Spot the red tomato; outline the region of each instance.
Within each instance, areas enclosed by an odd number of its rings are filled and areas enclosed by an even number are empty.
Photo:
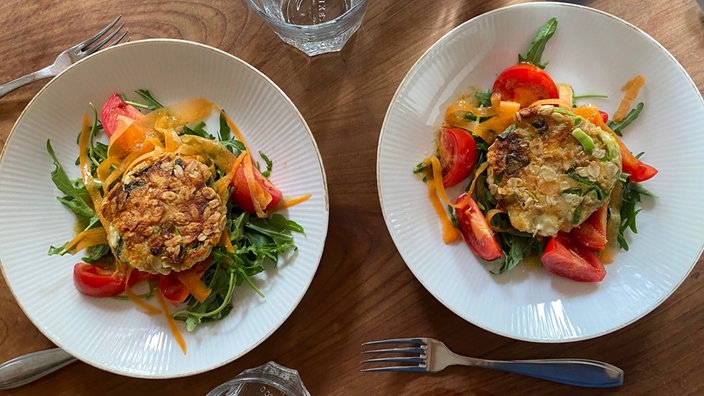
[[[575,228],[569,233],[572,235],[583,245],[592,249],[600,251],[607,245],[606,231],[608,211],[608,202],[607,202],[576,228]]]
[[[630,174],[630,180],[634,182],[641,182],[650,179],[658,173],[657,169],[641,161],[631,154],[632,155],[625,155],[622,149],[622,164],[623,172]]]
[[[509,67],[500,73],[493,85],[492,91],[500,95],[501,100],[520,102],[520,108],[526,107],[538,100],[554,98],[559,98],[558,88],[552,78],[542,69],[534,65],[527,63],[522,63]]]
[[[247,182],[244,170],[244,166],[240,166],[235,173],[231,184],[233,187],[232,200],[236,205],[246,212],[251,213],[255,213],[255,210]],[[253,167],[253,171],[255,180],[260,186],[272,196],[271,202],[266,206],[265,210],[269,210],[279,203],[283,197],[282,193],[268,178],[264,177],[256,167]]]
[[[477,160],[477,151],[476,144],[471,134],[464,130],[459,128],[443,128],[440,133],[439,140],[440,163],[442,167],[443,181],[443,185],[446,187],[454,186],[469,176],[475,165]]]
[[[108,137],[112,136],[119,124],[118,118],[121,116],[133,120],[141,117],[142,115],[136,108],[124,102],[118,93],[114,93],[107,101],[102,108],[100,119],[103,126],[104,130]]]
[[[474,199],[465,193],[457,197],[456,204],[462,205],[455,210],[457,220],[464,239],[467,244],[474,253],[485,260],[493,260],[502,257],[502,250],[494,233]]]
[[[184,302],[190,293],[182,283],[178,280],[174,274],[161,276],[159,280],[159,288],[165,299],[173,305],[178,305]]]
[[[125,291],[126,283],[126,279],[123,275],[117,274],[111,270],[103,269],[94,265],[83,263],[78,263],[74,265],[73,276],[74,285],[79,292],[86,295],[96,297],[107,297],[115,295]]]
[[[582,282],[597,282],[603,280],[606,274],[605,269],[597,254],[589,248],[581,244],[572,236],[568,234],[560,232],[557,236],[550,239],[547,244],[541,260],[545,269],[559,276]]]
[[[601,110],[598,111],[601,116],[604,123],[606,123],[608,121],[609,117],[608,113],[605,112]]]
[[[177,277],[176,273],[173,272],[168,275],[159,275],[159,288],[163,295],[172,305],[177,306],[185,301],[190,294],[190,292]],[[198,274],[198,277],[202,277],[210,264],[210,260],[209,258],[196,264],[186,271],[192,271]]]

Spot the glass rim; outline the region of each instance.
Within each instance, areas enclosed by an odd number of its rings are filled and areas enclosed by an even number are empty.
[[[326,27],[334,24],[347,15],[360,8],[366,6],[368,0],[358,0],[358,2],[352,6],[342,14],[328,21],[317,24],[306,25],[290,23],[286,21],[271,18],[260,6],[256,0],[245,0],[257,14],[258,14],[268,23],[272,23],[284,27],[302,30],[307,30],[313,28],[317,29]]]

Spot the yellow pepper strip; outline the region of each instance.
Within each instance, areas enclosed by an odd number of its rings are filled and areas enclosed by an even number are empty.
[[[225,247],[226,251],[230,253],[235,253],[235,250],[233,245],[232,245],[229,233],[227,229],[225,229],[221,235],[221,237],[219,241],[219,245]]]
[[[104,228],[98,227],[99,228],[94,228],[80,232],[74,239],[67,244],[66,249],[69,254],[74,254],[88,247],[104,244],[107,244],[107,235]]]

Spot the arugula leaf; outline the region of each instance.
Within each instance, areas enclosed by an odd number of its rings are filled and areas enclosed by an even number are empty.
[[[627,251],[629,247],[625,237],[626,231],[630,229],[633,233],[637,233],[636,215],[642,210],[638,206],[644,196],[657,197],[654,193],[644,187],[639,183],[631,182],[628,178],[622,182],[622,201],[620,210],[621,224],[620,222],[617,238],[618,244],[622,249]]]
[[[139,89],[135,91],[140,97],[146,101],[146,105],[138,103],[132,102],[126,102],[134,106],[148,109],[149,110],[154,110],[165,107],[159,101],[155,99],[149,90],[143,89]]]
[[[78,185],[79,182],[72,182],[68,177],[63,167],[58,160],[49,140],[47,140],[46,146],[49,154],[54,164],[55,168],[51,173],[51,179],[55,185],[65,196],[56,198],[71,210],[78,218],[89,222],[93,219],[98,220],[94,210],[86,203],[85,198],[87,195],[85,188],[82,184]]]
[[[269,177],[273,168],[273,163],[263,151],[259,151],[259,153],[266,165],[266,169],[263,171],[260,170],[263,176],[268,177]],[[259,164],[257,161],[257,166],[259,169]]]
[[[541,64],[541,58],[546,44],[555,33],[558,23],[556,18],[552,17],[541,27],[529,46],[526,55],[518,54],[518,63],[530,63],[536,66],[544,69],[547,66],[548,62]]]
[[[293,239],[292,232],[303,232],[303,228],[297,223],[279,214],[274,214],[265,219],[252,217],[246,212],[239,213],[236,207],[230,205],[227,228],[235,252],[229,252],[222,247],[215,247],[211,252],[212,261],[202,279],[211,289],[211,294],[201,303],[191,297],[185,308],[175,313],[173,318],[185,321],[188,332],[192,331],[202,323],[221,319],[227,316],[232,309],[232,295],[234,288],[245,282],[258,293],[263,295],[250,278],[264,271],[266,265],[276,265],[279,254],[296,248]]]
[[[531,235],[512,230],[507,232],[498,233],[498,238],[502,249],[504,261],[499,270],[498,274],[504,273],[512,269],[520,263],[524,258],[537,256],[542,253],[545,247],[544,241],[537,238],[533,238]]]
[[[639,102],[635,108],[629,110],[629,111],[620,123],[616,123],[612,120],[608,120],[607,124],[611,130],[619,136],[622,136],[621,130],[637,119],[644,106],[644,102]]]
[[[231,129],[228,124],[226,116],[223,110],[220,112],[219,121],[219,127],[220,125],[219,136],[220,140],[223,141],[230,140],[231,133]]]
[[[183,130],[183,134],[188,135],[193,135],[201,137],[207,139],[213,140],[216,138],[205,130],[206,122],[202,121],[192,127],[184,126]]]

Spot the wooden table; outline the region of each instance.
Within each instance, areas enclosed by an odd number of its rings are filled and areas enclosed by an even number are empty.
[[[271,360],[298,369],[313,395],[440,395],[573,394],[704,394],[704,371],[701,365],[704,341],[704,287],[701,261],[670,299],[635,324],[596,339],[564,344],[538,344],[508,339],[480,329],[453,314],[428,293],[405,266],[388,233],[381,214],[375,178],[376,144],[386,109],[402,78],[422,53],[446,32],[481,13],[520,1],[479,1],[371,0],[363,26],[340,54],[310,58],[283,44],[241,0],[124,1],[6,0],[0,6],[0,81],[7,81],[51,63],[58,52],[97,30],[119,13],[124,16],[132,40],[157,37],[180,38],[206,43],[236,55],[265,73],[289,95],[310,125],[319,146],[329,179],[330,225],[322,261],[310,289],[292,315],[269,339],[237,361],[207,373],[173,380],[134,379],[104,372],[80,361],[35,383],[0,394],[25,395],[163,394],[176,395],[203,394],[243,370]],[[369,374],[360,372],[360,342],[374,338],[426,335],[442,339],[458,352],[487,358],[582,357],[608,361],[626,370],[625,386],[613,391],[576,389],[539,380],[480,369],[452,368],[436,375]],[[575,2],[600,9],[631,22],[655,38],[679,60],[701,90],[704,85],[704,19],[694,0],[620,1],[590,0]],[[21,311],[3,279],[0,285],[0,361],[53,346]],[[35,83],[0,99],[0,145],[4,144],[16,119],[43,83]]]

